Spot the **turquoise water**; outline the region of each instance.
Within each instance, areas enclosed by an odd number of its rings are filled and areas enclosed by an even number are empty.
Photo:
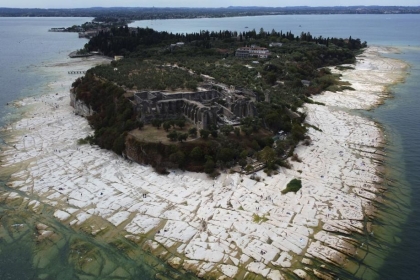
[[[309,31],[313,36],[334,37],[346,37],[359,38],[371,45],[393,46],[401,49],[401,53],[388,56],[408,62],[411,66],[405,82],[389,88],[394,98],[387,100],[384,105],[364,114],[380,123],[384,128],[387,135],[387,165],[386,180],[388,187],[388,191],[384,193],[386,203],[378,206],[380,213],[374,224],[382,226],[380,234],[376,239],[369,235],[357,237],[371,246],[367,249],[372,253],[365,260],[368,266],[361,265],[354,275],[350,275],[343,271],[337,271],[341,278],[360,279],[417,279],[420,274],[420,242],[418,235],[420,228],[420,158],[420,110],[420,15],[288,15],[286,16],[267,16],[212,19],[168,20],[140,21],[134,22],[131,26],[147,27],[178,33],[196,32],[202,30],[232,30],[243,31],[255,28],[258,32],[262,28],[267,31],[276,30],[291,31],[295,34]],[[388,255],[384,263],[382,258]],[[381,265],[379,270],[376,265]]]
[[[361,266],[355,277],[339,270],[339,278],[390,279],[416,279],[420,272],[418,261],[420,257],[420,241],[417,237],[420,227],[420,176],[420,133],[418,129],[420,120],[418,108],[420,104],[420,15],[362,15],[292,16],[249,17],[214,19],[165,20],[137,22],[131,26],[148,26],[155,29],[181,33],[203,30],[233,30],[244,31],[246,26],[257,29],[291,31],[296,34],[307,30],[316,36],[359,37],[371,44],[401,47],[402,53],[391,56],[409,62],[412,66],[405,82],[390,88],[394,97],[378,108],[365,114],[383,125],[387,135],[387,179],[389,190],[384,194],[387,203],[377,206],[382,210],[376,222],[382,225],[385,232],[377,238],[363,236],[371,247],[370,262],[381,262],[383,255],[390,254],[382,268]],[[153,279],[157,272],[171,279],[178,275],[181,279],[193,277],[179,274],[159,260],[141,250],[136,245],[121,238],[114,243],[106,239],[94,238],[57,222],[52,215],[52,209],[45,207],[41,215],[26,210],[24,203],[18,201],[13,204],[0,202],[0,279],[78,279]],[[65,27],[91,20],[86,18],[0,18],[0,117],[0,125],[11,120],[15,112],[7,104],[19,98],[41,94],[45,84],[58,78],[54,73],[46,75],[39,66],[54,61],[83,46],[87,42],[73,33],[48,33],[50,27]],[[41,246],[34,241],[34,223],[43,222],[53,225],[58,235],[56,245]],[[88,265],[75,261],[81,254],[95,260],[94,264]],[[103,267],[121,267],[120,275],[113,275]],[[9,191],[4,184],[8,178],[0,178],[0,193]]]
[[[108,233],[94,238],[83,229],[75,229],[58,221],[53,215],[54,210],[51,206],[41,204],[39,210],[35,212],[28,209],[28,201],[23,201],[23,198],[33,199],[30,194],[20,193],[22,198],[6,202],[0,199],[0,279],[22,280],[33,279],[148,279],[196,279],[194,276],[179,272],[165,264],[166,262],[141,249],[141,244],[129,241],[118,233]],[[44,70],[42,66],[48,65],[58,60],[62,61],[72,51],[82,48],[87,41],[79,38],[76,33],[52,33],[47,30],[52,27],[66,27],[90,21],[90,18],[0,18],[0,122],[0,126],[19,118],[20,112],[7,104],[23,97],[40,95],[48,92],[47,84],[58,79],[63,74]],[[47,224],[54,233],[53,238],[38,242],[36,226],[40,223]],[[0,168],[0,195],[13,191],[6,186],[7,176]],[[2,147],[2,140],[5,134],[0,134],[0,150]]]
[[[89,18],[75,18],[69,19],[63,18],[59,19],[55,18],[0,18],[0,59],[1,64],[0,73],[0,113],[1,111],[0,127],[8,120],[7,114],[11,113],[10,107],[6,106],[6,104],[20,98],[39,94],[39,89],[49,81],[51,81],[56,77],[42,75],[38,68],[43,64],[61,58],[76,49],[80,49],[88,40],[79,40],[77,33],[51,33],[47,30],[52,27],[70,26],[74,24],[80,24],[90,20]]]
[[[410,212],[407,219],[407,223],[401,228],[401,232],[396,237],[401,240],[397,246],[392,248],[392,252],[379,273],[385,279],[416,279],[420,273],[420,242],[418,235],[420,228],[420,138],[419,126],[420,116],[419,112],[420,98],[420,48],[403,47],[401,54],[391,56],[411,63],[411,67],[409,75],[404,83],[391,87],[391,90],[394,94],[395,98],[387,100],[385,104],[377,108],[371,115],[378,121],[386,125],[386,130],[390,141],[388,149],[390,158],[390,168],[394,169],[400,176],[398,177],[403,183],[408,185],[411,197],[409,208]],[[399,185],[395,183],[394,190],[396,194],[399,190]],[[394,145],[395,141],[399,146]]]

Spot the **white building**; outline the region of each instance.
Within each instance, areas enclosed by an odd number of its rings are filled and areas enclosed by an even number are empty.
[[[250,46],[252,47],[244,47],[238,48],[235,54],[235,56],[240,57],[250,57],[267,58],[270,54],[269,50],[266,48],[254,46]]]

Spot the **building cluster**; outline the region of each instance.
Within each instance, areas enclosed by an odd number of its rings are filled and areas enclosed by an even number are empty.
[[[99,29],[94,29],[83,31],[78,33],[78,37],[81,38],[85,38],[89,39],[94,37],[94,36],[98,35],[100,31],[108,32],[111,29],[107,28],[101,28]]]
[[[270,53],[268,49],[266,48],[260,47],[253,45],[249,47],[242,47],[237,49],[235,55],[237,57],[245,58],[248,57],[269,58],[267,57],[270,56]]]
[[[149,123],[154,119],[168,120],[177,119],[182,116],[194,123],[198,129],[206,129],[213,125],[226,124],[235,124],[240,123],[240,119],[249,116],[256,116],[255,95],[251,92],[247,92],[226,90],[222,91],[213,89],[209,85],[210,89],[193,92],[177,92],[155,91],[136,92],[131,100],[140,114],[141,120],[145,123]]]
[[[170,47],[171,52],[173,49],[183,47],[185,45],[184,42],[178,42],[175,44],[171,44]]]

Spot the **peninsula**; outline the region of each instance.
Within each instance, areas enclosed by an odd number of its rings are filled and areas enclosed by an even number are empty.
[[[187,34],[170,34],[151,30],[120,27],[93,37],[86,46],[87,51],[100,51],[117,59],[111,62],[91,57],[86,59],[76,58],[69,64],[55,65],[70,71],[87,71],[86,75],[76,80],[69,76],[51,85],[51,94],[17,101],[14,105],[27,109],[24,119],[3,128],[8,146],[2,153],[1,173],[10,174],[9,188],[17,190],[0,195],[3,200],[19,204],[40,215],[47,205],[54,207],[54,216],[59,220],[96,238],[117,240],[122,238],[162,259],[181,274],[158,274],[159,279],[175,279],[193,273],[194,277],[222,279],[274,279],[318,277],[322,279],[334,279],[334,266],[342,267],[357,277],[359,262],[366,257],[365,248],[352,236],[374,231],[370,222],[376,211],[375,204],[381,194],[380,162],[382,158],[382,137],[380,128],[372,121],[350,113],[348,109],[367,109],[380,103],[386,95],[386,86],[402,79],[406,65],[396,60],[381,57],[380,53],[392,50],[368,47],[358,39],[314,38],[308,33],[295,34],[263,30],[238,33],[228,31]],[[95,276],[109,276],[102,265],[98,270],[90,264],[98,253],[93,249],[77,259],[82,271]],[[58,239],[50,225],[39,225],[37,239],[42,245]],[[129,279],[130,272],[120,269],[112,274]],[[32,193],[37,199],[23,198],[20,193]],[[129,258],[132,252],[122,245]],[[264,167],[259,172],[258,163]]]
[[[298,110],[305,102],[314,103],[310,98],[324,90],[353,89],[345,82],[339,81],[339,76],[324,67],[346,63],[354,63],[356,54],[367,45],[358,39],[315,38],[309,33],[301,33],[299,37],[290,32],[264,31],[233,32],[229,31],[174,34],[159,32],[146,28],[130,28],[124,26],[99,33],[85,45],[86,52],[96,51],[118,58],[109,65],[98,66],[88,71],[85,77],[79,79],[73,84],[72,101],[76,113],[87,117],[95,131],[94,135],[80,141],[93,143],[140,163],[150,164],[160,173],[165,173],[167,168],[179,168],[191,171],[206,172],[213,178],[222,170],[247,174],[263,169],[269,175],[276,171],[279,166],[288,166],[284,159],[293,156],[294,160],[299,161],[293,152],[296,145],[301,141],[310,146],[311,138],[304,135],[309,126],[304,123],[306,114]]]

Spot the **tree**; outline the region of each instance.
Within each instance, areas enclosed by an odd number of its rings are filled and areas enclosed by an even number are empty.
[[[211,157],[208,157],[206,162],[204,166],[204,169],[205,173],[210,174],[214,171],[215,165],[215,163]]]
[[[188,134],[186,133],[179,133],[178,136],[178,141],[181,142],[186,141],[187,137],[188,139]]]
[[[251,143],[251,148],[256,151],[260,150],[261,148],[256,140],[254,139]]]
[[[245,134],[246,136],[250,136],[252,133],[253,129],[251,127],[247,126],[242,126],[241,129]]]
[[[265,32],[263,28],[260,28],[260,30],[259,34],[260,38],[261,38],[265,37]]]
[[[241,159],[246,159],[244,158],[248,157],[248,151],[247,150],[243,150],[240,154],[241,155],[239,155]]]
[[[268,84],[273,85],[274,85],[277,79],[276,74],[271,72],[270,72],[265,76],[265,80]]]
[[[165,131],[168,132],[171,126],[171,124],[170,123],[166,121],[167,122],[162,123],[164,124],[162,125]]]
[[[254,170],[254,167],[250,164],[248,164],[245,168],[246,171],[249,172]]]
[[[208,139],[209,134],[210,136],[210,131],[205,129],[201,129],[200,132],[200,136],[204,139]]]
[[[268,165],[276,159],[276,154],[274,150],[270,147],[266,146],[264,149],[259,152],[257,156],[259,160],[263,162]]]
[[[220,130],[225,136],[227,136],[233,131],[233,127],[230,125],[225,125],[221,127]]]
[[[144,123],[141,121],[137,121],[137,126],[140,131],[144,126]]]
[[[115,153],[121,155],[125,148],[125,136],[126,135],[122,134],[114,141],[112,149]]]
[[[218,131],[217,130],[213,130],[212,129],[211,134],[213,138],[217,138],[218,136]]]
[[[152,123],[152,125],[158,129],[161,127],[162,121],[159,119],[153,119],[151,123]]]
[[[171,132],[167,134],[167,137],[172,141],[174,141],[178,139],[178,133],[175,131],[171,131]]]
[[[203,154],[204,156],[203,152],[200,147],[196,147],[194,148],[193,148],[190,154],[190,157],[194,160],[199,161],[203,159]]]
[[[177,119],[176,124],[179,128],[183,129],[184,126],[185,128],[185,120],[178,120]]]
[[[297,142],[303,140],[305,136],[306,130],[307,129],[300,124],[296,123],[295,122],[292,126],[292,135],[293,139]]]
[[[235,134],[238,138],[240,135],[240,128],[236,127],[235,126],[234,131]]]
[[[232,149],[230,148],[221,148],[218,153],[217,155],[217,159],[223,162],[228,162],[233,160],[234,158],[234,153]]]
[[[289,192],[294,192],[294,193],[298,192],[301,188],[302,187],[301,180],[297,179],[293,179],[287,184],[286,189],[285,189],[280,192],[283,194],[285,194]]]
[[[173,162],[179,165],[180,166],[184,165],[185,161],[186,158],[184,153],[181,151],[177,151],[179,152],[174,153],[169,156],[169,159]]]
[[[188,132],[190,136],[192,136],[196,137],[197,135],[197,129],[198,128],[194,127],[190,129],[189,128]]]

